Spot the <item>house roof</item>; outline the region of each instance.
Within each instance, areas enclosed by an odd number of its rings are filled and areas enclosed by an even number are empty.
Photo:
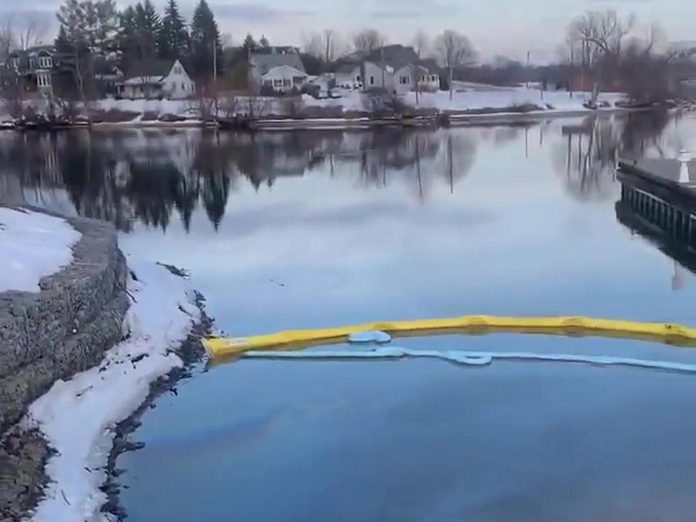
[[[57,51],[55,46],[51,45],[44,45],[42,46],[37,46],[28,48],[23,50],[21,49],[17,49],[11,52],[10,56],[14,58],[20,57],[21,58],[28,58],[29,56],[40,55],[51,55],[56,54]]]
[[[286,72],[295,76],[300,76],[307,77],[307,73],[303,70],[300,70],[294,67],[287,65],[280,65],[282,66],[275,67],[271,69],[265,74],[262,77],[266,76],[272,72],[278,69],[282,69]]]
[[[281,53],[266,52],[262,53],[252,53],[250,60],[251,64],[256,70],[258,74],[262,76],[268,73],[271,69],[282,66],[290,66],[304,73],[305,69],[299,54],[293,52]]]
[[[366,60],[379,66],[391,67],[394,70],[402,69],[400,68],[419,62],[418,55],[412,47],[407,47],[398,45],[391,45],[376,49],[367,55]]]
[[[145,78],[151,79],[160,78],[157,82],[153,80],[153,83],[157,83],[169,74],[174,65],[177,60],[165,60],[154,59],[150,60],[145,60],[136,62],[131,65],[125,75],[126,82],[129,82],[130,80],[139,79],[138,83],[142,83]]]
[[[360,67],[360,63],[348,62],[350,63],[344,63],[337,68],[336,71],[337,74],[349,74],[354,72],[356,68]]]
[[[430,73],[438,73],[440,69],[435,59],[419,59],[418,55],[412,47],[397,44],[386,46],[369,52],[355,52],[341,60],[336,68],[336,72],[340,74],[347,74],[352,72],[364,62],[369,62],[378,67],[384,67],[391,72],[397,71],[405,66],[417,64]]]
[[[427,70],[430,74],[439,74],[441,69],[436,59],[428,58],[430,59],[423,59],[419,61],[419,65]]]

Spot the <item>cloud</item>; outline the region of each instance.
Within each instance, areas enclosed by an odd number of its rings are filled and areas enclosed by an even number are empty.
[[[216,4],[212,6],[215,15],[224,18],[230,18],[254,22],[274,22],[289,18],[313,16],[311,11],[278,9],[262,4],[242,3],[226,4]]]

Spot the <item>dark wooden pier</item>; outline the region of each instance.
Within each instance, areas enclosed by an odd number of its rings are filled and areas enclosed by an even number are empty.
[[[660,244],[662,249],[669,249],[671,257],[681,258],[688,265],[694,265],[690,257],[696,253],[696,162],[683,157],[681,160],[653,159],[632,159],[619,161],[618,170],[618,179],[621,183],[621,199],[616,205],[617,218],[621,223]]]

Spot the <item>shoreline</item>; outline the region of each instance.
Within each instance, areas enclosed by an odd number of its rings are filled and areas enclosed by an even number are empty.
[[[195,304],[200,312],[200,320],[192,328],[188,336],[175,352],[183,362],[183,366],[174,368],[167,374],[150,383],[150,391],[144,401],[125,419],[117,423],[113,429],[114,437],[105,468],[106,478],[100,489],[107,495],[107,502],[101,507],[101,511],[112,515],[120,522],[127,518],[127,513],[121,502],[120,494],[122,489],[118,479],[124,470],[117,468],[117,460],[122,454],[140,449],[141,445],[130,440],[131,436],[141,425],[140,420],[147,411],[154,407],[156,401],[163,395],[168,392],[176,394],[176,385],[182,381],[192,378],[194,368],[205,361],[205,351],[199,339],[211,334],[213,327],[213,319],[205,312],[205,297],[195,290]],[[164,266],[176,275],[184,276],[176,272],[174,267]]]
[[[655,108],[637,108],[615,107],[595,109],[576,109],[562,110],[552,109],[523,112],[513,112],[508,106],[499,110],[480,113],[439,112],[432,116],[417,116],[411,117],[397,116],[389,118],[375,118],[364,116],[352,118],[266,118],[244,122],[232,128],[225,128],[224,120],[211,121],[191,120],[181,121],[137,120],[118,122],[96,122],[90,127],[83,123],[36,126],[19,126],[7,123],[0,126],[0,130],[19,132],[57,132],[78,129],[85,129],[95,131],[121,129],[173,130],[180,129],[214,129],[235,132],[314,130],[364,130],[386,127],[417,128],[437,128],[485,124],[513,124],[521,122],[535,122],[552,119],[592,116],[605,116],[628,113],[649,111]]]
[[[0,511],[0,520],[30,520],[37,521],[99,519],[99,513],[108,513],[121,519],[124,515],[119,503],[116,460],[120,454],[138,448],[126,439],[139,425],[138,419],[162,393],[173,390],[177,382],[191,375],[191,369],[205,358],[200,338],[212,330],[212,319],[206,314],[203,296],[191,288],[186,272],[164,264],[135,262],[129,269],[134,286],[129,288],[135,295],[124,322],[124,338],[107,351],[99,364],[64,381],[57,381],[49,391],[31,404],[22,420],[11,432],[15,438],[22,437],[14,444],[28,449],[18,454],[18,466],[27,478],[24,498],[13,499],[6,513]],[[73,430],[74,422],[82,422],[82,430],[76,434]],[[26,454],[31,458],[22,461]]]

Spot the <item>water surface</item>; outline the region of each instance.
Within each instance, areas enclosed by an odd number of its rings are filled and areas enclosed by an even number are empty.
[[[221,332],[246,336],[288,328],[321,328],[361,322],[479,314],[520,315],[577,315],[696,324],[694,279],[683,257],[671,258],[664,246],[618,222],[615,205],[621,194],[613,166],[622,153],[671,157],[696,141],[696,120],[635,116],[628,118],[554,120],[526,126],[461,128],[434,131],[312,132],[242,135],[193,131],[116,131],[92,133],[0,135],[0,186],[3,196],[62,211],[112,220],[121,231],[120,244],[131,254],[188,268]],[[500,362],[476,370],[429,359],[388,362],[243,361],[195,375],[145,416],[136,438],[147,443],[144,450],[122,456],[125,506],[133,521],[235,521],[688,520],[696,505],[689,492],[696,488],[693,414],[688,401],[695,393],[696,377],[669,372],[569,364]],[[408,348],[522,351],[608,355],[696,363],[692,351],[633,341],[507,335],[398,340]]]

